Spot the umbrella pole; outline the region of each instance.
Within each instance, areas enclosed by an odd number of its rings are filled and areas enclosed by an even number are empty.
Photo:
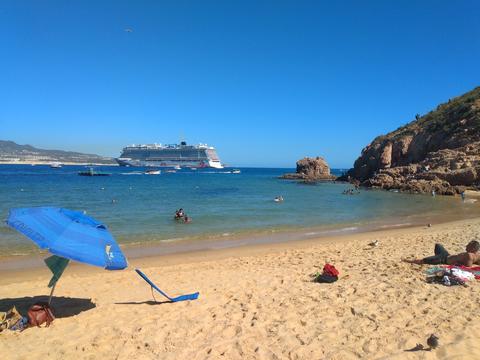
[[[50,305],[52,298],[53,293],[56,286],[57,281],[56,283],[55,281],[55,284],[53,286],[49,296],[48,304]]]

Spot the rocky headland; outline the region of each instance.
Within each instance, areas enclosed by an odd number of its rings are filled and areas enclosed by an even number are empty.
[[[397,189],[403,191],[425,193],[434,191],[438,194],[452,195],[462,192],[466,189],[477,189],[480,184],[480,86],[465,94],[440,105],[434,110],[423,116],[417,115],[415,120],[400,128],[386,135],[379,136],[363,149],[359,158],[355,161],[354,166],[348,173],[339,180],[347,180],[359,183],[363,186],[387,189]]]
[[[297,180],[302,180],[306,182],[312,182],[328,180],[334,180],[336,177],[330,174],[330,168],[324,158],[320,157],[312,158],[306,157],[296,162],[296,173],[288,173],[281,176],[282,179]]]
[[[87,154],[75,152],[59,150],[47,150],[36,148],[30,145],[19,145],[12,141],[6,141],[0,140],[0,164],[48,164],[54,162],[60,162],[64,164],[93,164],[112,165],[116,164],[115,160],[109,157],[105,157],[93,154]]]

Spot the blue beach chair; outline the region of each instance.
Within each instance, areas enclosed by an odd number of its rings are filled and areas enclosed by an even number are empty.
[[[170,297],[156,286],[140,269],[135,269],[139,276],[143,278],[151,287],[152,291],[152,295],[155,301],[157,301],[156,300],[153,294],[153,288],[157,291],[162,295],[172,302],[176,302],[188,300],[194,300],[198,298],[199,294],[199,292],[179,296],[175,297],[174,298]]]

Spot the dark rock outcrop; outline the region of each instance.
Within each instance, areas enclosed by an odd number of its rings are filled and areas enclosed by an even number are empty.
[[[401,190],[415,192],[430,192],[434,190],[440,194],[454,194],[462,191],[466,188],[476,188],[480,183],[480,86],[476,89],[439,106],[433,111],[390,133],[384,136],[377,137],[373,142],[363,149],[359,158],[355,161],[354,166],[343,179],[357,180],[364,186]]]
[[[334,180],[336,177],[330,174],[330,169],[327,163],[324,158],[321,157],[311,158],[306,157],[296,162],[296,173],[285,174],[280,178],[286,179],[305,180],[303,181],[312,182],[326,180]]]

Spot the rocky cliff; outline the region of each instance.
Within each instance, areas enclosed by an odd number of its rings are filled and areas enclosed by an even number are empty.
[[[466,188],[476,188],[480,182],[480,86],[459,97],[450,100],[424,116],[417,115],[415,120],[404,126],[386,135],[378,137],[363,149],[359,158],[355,161],[354,166],[347,174],[350,178],[359,181],[362,185],[390,189],[397,189],[414,192],[429,192],[433,190],[440,194],[454,194],[462,191]]]
[[[297,179],[311,182],[323,180],[332,180],[336,178],[336,177],[330,174],[330,169],[327,163],[324,158],[320,157],[312,158],[305,157],[305,158],[297,161],[296,166],[296,173],[283,175],[282,178],[287,179]]]

